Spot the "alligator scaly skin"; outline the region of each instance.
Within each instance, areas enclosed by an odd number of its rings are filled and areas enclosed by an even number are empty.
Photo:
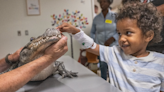
[[[24,47],[20,53],[19,61],[15,64],[13,64],[10,68],[5,71],[1,73],[0,74],[2,74],[6,72],[10,71],[25,64],[30,62],[40,57],[44,54],[45,49],[51,45],[59,41],[61,37],[61,33],[57,29],[51,28],[53,29],[48,28],[50,29],[47,29],[43,35],[36,37],[38,38],[33,38],[32,41],[31,41],[25,46]],[[32,77],[31,81],[38,81],[46,79],[46,78],[52,74],[57,74],[55,73],[61,74],[62,78],[67,77],[73,78],[71,77],[77,77],[77,72],[67,71],[64,66],[63,62],[56,61],[43,70],[33,78]]]

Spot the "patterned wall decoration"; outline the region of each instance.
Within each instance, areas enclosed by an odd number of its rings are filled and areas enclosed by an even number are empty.
[[[53,20],[54,21],[50,21],[52,22],[52,26],[56,26],[56,27],[60,25],[64,22],[66,22],[70,24],[76,26],[74,27],[86,28],[86,24],[87,26],[89,24],[87,20],[87,16],[86,18],[82,13],[79,12],[81,11],[77,11],[77,10],[71,13],[70,13],[68,9],[64,9],[64,13],[62,14],[57,15],[55,14],[51,15],[51,16]]]

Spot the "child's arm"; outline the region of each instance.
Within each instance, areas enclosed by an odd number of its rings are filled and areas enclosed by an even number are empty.
[[[75,27],[74,26],[67,23],[63,23],[63,24],[57,27],[57,30],[58,28],[61,32],[65,32],[72,33],[74,38],[75,39],[79,42],[83,49],[87,49],[86,50],[97,55],[99,55],[99,45],[95,43],[94,43],[93,39],[88,36],[81,30]]]
[[[92,53],[96,55],[99,55],[99,46],[100,45],[96,44],[96,48],[94,49],[90,49],[92,48],[87,49],[87,51]]]

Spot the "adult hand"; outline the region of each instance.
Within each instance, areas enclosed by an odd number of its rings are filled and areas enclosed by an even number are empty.
[[[164,4],[163,4],[159,6],[157,6],[157,9],[160,13],[161,11],[162,16],[164,16]]]
[[[66,36],[62,36],[62,37],[57,43],[53,44],[45,50],[45,53],[44,57],[45,55],[47,59],[50,60],[54,60],[60,57],[65,54],[68,50],[67,43],[67,37]]]
[[[104,45],[106,46],[110,46],[110,44],[111,44],[116,40],[112,37],[110,38],[106,41]]]
[[[14,53],[8,56],[8,59],[13,62],[17,62],[19,59],[20,53],[23,48],[23,47],[19,49]]]
[[[62,32],[66,32],[70,33],[75,34],[79,32],[80,32],[80,30],[76,28],[76,27],[72,25],[67,23],[63,23],[63,24],[57,27],[57,29],[58,29]]]

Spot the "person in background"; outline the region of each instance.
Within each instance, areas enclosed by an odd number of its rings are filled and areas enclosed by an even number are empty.
[[[163,18],[163,28],[161,32],[161,35],[163,40],[160,42],[147,47],[147,51],[148,50],[159,52],[164,54],[164,0],[154,0],[150,3],[153,3],[156,7],[158,11],[162,14]]]
[[[94,5],[94,18],[98,13],[98,6],[96,5]]]
[[[75,39],[81,44],[82,48],[93,53],[97,55],[100,55],[102,61],[104,61],[109,64],[108,65],[109,75],[111,85],[112,85],[119,89],[123,92],[164,92],[164,54],[159,53],[151,51],[147,51],[146,48],[149,45],[160,42],[161,41],[160,32],[162,28],[162,18],[156,8],[152,3],[146,3],[146,4],[139,2],[128,2],[128,3],[124,5],[122,9],[120,11],[117,17],[117,32],[119,35],[119,46],[112,46],[114,47],[105,46],[97,44],[88,36],[80,29],[73,26],[67,23],[64,23],[57,28],[62,32],[65,32],[72,33],[74,38]]]
[[[93,38],[96,43],[99,44],[107,46],[110,46],[117,45],[118,35],[116,31],[116,22],[115,15],[109,8],[113,1],[114,0],[98,0],[99,3],[102,10],[101,13],[96,16],[93,21],[91,30],[90,34],[91,38]],[[107,78],[107,72],[108,70],[106,62],[104,62],[100,61],[99,63],[100,65],[101,77],[106,80]]]
[[[63,55],[65,54],[68,49],[67,44],[67,37],[63,36],[62,37],[57,43],[52,45],[45,50],[45,54],[41,57],[20,67],[13,70],[9,72],[4,73],[0,75],[0,92],[14,92],[16,91],[24,85],[29,81],[37,74],[42,70],[52,63],[53,62],[57,60],[57,59]],[[21,47],[20,49],[15,52],[14,54],[8,55],[6,56],[7,60],[13,63],[19,60],[19,54],[22,49]],[[5,58],[4,58],[0,60],[0,72],[2,72],[11,66],[11,64],[7,62]]]

